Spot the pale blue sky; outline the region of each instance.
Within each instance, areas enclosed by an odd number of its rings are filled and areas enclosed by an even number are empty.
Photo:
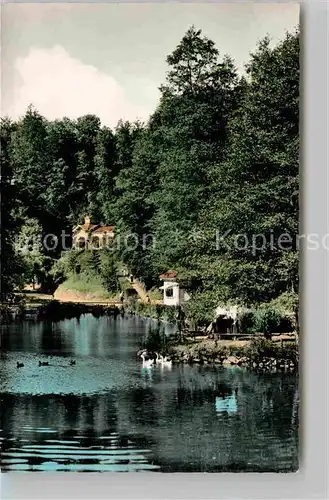
[[[7,114],[15,118],[23,113],[30,102],[34,104],[40,112],[50,119],[65,116],[75,117],[87,113],[97,113],[104,124],[114,126],[120,117],[133,120],[138,117],[145,120],[154,109],[159,96],[158,86],[164,82],[166,69],[165,57],[171,53],[189,27],[193,24],[215,42],[222,55],[228,52],[234,59],[239,70],[243,72],[243,66],[259,40],[269,33],[274,43],[283,38],[286,30],[292,31],[299,23],[299,7],[298,3],[262,4],[249,3],[213,4],[162,3],[157,4],[2,4],[2,115]]]

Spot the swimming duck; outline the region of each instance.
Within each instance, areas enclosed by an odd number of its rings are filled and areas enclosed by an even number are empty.
[[[19,362],[17,362],[17,368],[24,367],[24,364]]]
[[[74,360],[70,360],[70,365],[75,365],[76,363],[76,361]]]
[[[47,361],[43,362],[39,361],[39,367],[44,366],[49,366],[49,362],[45,362]]]

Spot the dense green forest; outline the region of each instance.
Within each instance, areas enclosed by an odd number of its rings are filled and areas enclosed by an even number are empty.
[[[102,124],[97,116],[89,115],[76,119],[47,120],[31,107],[19,121],[1,120],[1,159],[2,171],[1,194],[1,293],[3,301],[18,285],[36,275],[43,284],[51,282],[63,248],[60,244],[46,250],[41,242],[22,252],[17,246],[17,235],[41,237],[51,234],[60,237],[62,230],[71,235],[72,228],[88,213],[95,222],[115,225],[120,244],[115,245],[115,260],[122,263],[149,288],[158,284],[158,275],[173,268],[190,283],[193,299],[190,305],[202,314],[221,302],[231,301],[251,305],[280,299],[293,300],[298,291],[298,249],[295,244],[298,230],[299,162],[299,31],[289,34],[273,48],[268,38],[261,41],[247,64],[244,76],[239,75],[231,58],[220,54],[214,43],[192,26],[167,59],[168,69],[158,105],[147,123],[119,122],[114,131]],[[278,238],[286,234],[291,238],[292,244],[277,245]],[[107,272],[109,281],[117,283]],[[110,269],[115,272],[112,257]]]

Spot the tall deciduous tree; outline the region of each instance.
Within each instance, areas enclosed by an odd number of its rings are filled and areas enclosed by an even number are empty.
[[[155,210],[153,196],[157,188],[157,179],[156,175],[157,163],[157,151],[150,130],[139,130],[135,141],[130,164],[121,170],[117,179],[117,190],[119,194],[116,205],[117,223],[120,237],[119,246],[119,252],[123,260],[134,274],[142,278],[146,283],[151,284],[155,275],[152,260],[153,235],[150,223]]]
[[[197,228],[199,214],[209,197],[209,174],[214,163],[222,160],[225,152],[227,136],[227,122],[238,103],[238,77],[233,63],[227,55],[220,61],[218,50],[212,41],[202,36],[201,31],[192,27],[187,32],[178,46],[167,58],[169,69],[166,84],[161,87],[162,95],[159,106],[151,120],[152,127],[156,130],[157,142],[160,146],[159,165],[157,170],[159,187],[154,197],[157,208],[153,221],[153,225],[157,244],[154,255],[155,263],[159,269],[184,264],[186,253],[191,243],[189,237],[191,232]]]
[[[94,204],[97,208],[92,213],[96,220],[108,224],[115,224],[115,211],[114,207],[116,198],[115,193],[115,179],[120,169],[117,161],[116,140],[112,131],[108,127],[104,127],[99,130],[97,135],[94,161],[95,165],[94,176],[95,174],[95,183]]]
[[[17,215],[20,211],[25,219],[37,219],[44,237],[48,232],[59,236],[62,229],[70,230],[88,213],[97,222],[115,225],[118,233],[116,258],[121,259],[132,272],[150,285],[155,284],[159,274],[169,268],[176,269],[192,282],[199,304],[194,310],[204,315],[220,300],[232,300],[247,303],[268,301],[283,294],[295,294],[298,289],[298,252],[294,245],[298,230],[299,148],[299,32],[289,34],[275,48],[265,38],[250,59],[245,77],[238,77],[233,61],[227,56],[221,57],[214,43],[192,26],[173,52],[167,57],[168,71],[158,106],[147,124],[120,121],[114,131],[102,126],[98,117],[89,115],[73,120],[65,118],[50,123],[30,106],[24,117],[16,123],[4,120],[1,132],[3,256],[3,290],[10,290],[15,280],[10,277],[10,270],[15,268],[12,236],[18,226]],[[56,250],[44,250],[45,263],[58,256],[61,250],[60,244]],[[116,267],[110,258],[108,268]]]
[[[227,234],[216,254],[212,242],[212,253],[205,261],[205,266],[218,271],[218,281],[226,298],[239,298],[245,302],[266,301],[284,292],[298,289],[298,255],[295,242],[298,232],[299,147],[299,32],[287,35],[283,41],[272,49],[268,38],[262,41],[247,67],[248,85],[242,105],[230,124],[230,140],[226,158],[214,171],[214,195],[210,199],[203,217],[205,227],[218,231],[221,236]],[[203,254],[208,251],[204,240]]]
[[[15,253],[14,243],[15,237],[19,222],[15,216],[14,209],[17,204],[17,191],[14,179],[12,166],[10,160],[10,151],[11,137],[15,130],[16,125],[8,119],[1,119],[0,136],[1,183],[1,199],[0,236],[1,240],[0,247],[0,302],[5,301],[10,297],[15,287],[19,282],[20,268],[17,257]]]

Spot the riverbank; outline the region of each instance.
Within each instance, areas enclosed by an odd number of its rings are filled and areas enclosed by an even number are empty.
[[[262,335],[255,336],[248,340],[213,340],[203,336],[182,338],[177,334],[173,336],[166,337],[157,329],[149,332],[149,334],[141,348],[146,349],[149,353],[156,352],[163,356],[169,357],[173,363],[198,364],[211,364],[225,366],[236,366],[245,367],[262,370],[296,370],[299,362],[298,341],[295,335],[279,335],[273,336],[271,340],[265,339]]]
[[[148,341],[148,347],[170,356],[174,363],[203,364],[212,364],[226,366],[234,366],[249,367],[262,370],[295,370],[299,365],[298,346],[295,335],[277,335],[268,340],[260,335],[252,336],[250,340],[214,340],[194,332],[185,331],[183,336],[179,333],[166,339],[160,338],[158,332],[154,331],[149,334],[156,337]],[[122,312],[121,304],[116,302],[92,302],[92,298],[72,296],[66,296],[60,295],[62,300],[57,300],[51,295],[29,292],[17,295],[21,300],[17,305],[2,306],[0,322],[5,323],[24,319],[57,321],[71,318],[90,313],[96,317],[104,315],[112,315],[116,316]],[[133,301],[129,304],[125,303],[125,311],[131,314],[135,314],[142,318],[152,318],[158,321],[175,323],[175,308]]]
[[[48,316],[51,309],[51,319],[57,319],[54,315],[55,309],[59,316],[60,320],[68,314],[69,318],[90,312],[93,314],[104,314],[111,313],[116,314],[122,311],[122,304],[118,294],[114,296],[93,291],[86,292],[67,288],[67,283],[58,286],[53,295],[42,293],[40,291],[27,288],[21,291],[15,293],[15,298],[14,302],[5,304],[0,304],[0,323],[13,321],[26,318],[32,318],[37,319]],[[124,307],[124,311],[131,314],[168,321],[175,321],[171,309],[155,301],[145,304],[139,299],[125,300]],[[132,288],[127,280],[123,281],[128,284],[125,288]],[[162,312],[167,311],[167,315]],[[52,304],[51,308],[48,304]],[[53,304],[60,304],[60,306]]]
[[[218,341],[206,340],[201,341],[188,345],[179,344],[170,348],[170,355],[174,362],[206,364],[211,363],[226,366],[238,366],[265,369],[293,369],[297,368],[299,359],[298,352],[298,347],[296,343],[293,339],[289,341],[277,340],[267,340],[263,338],[256,338],[249,341],[228,341],[222,340]]]
[[[62,285],[60,285],[54,293],[54,299],[62,303],[72,303],[87,304],[110,305],[119,305],[120,303],[119,297],[115,297],[108,295],[90,292],[81,292],[74,290],[69,289]]]
[[[145,303],[139,300],[132,299],[130,300],[128,299],[124,305],[126,312],[136,315],[142,318],[148,318],[169,323],[176,323],[177,308],[172,306],[168,306],[158,302],[156,303]]]
[[[45,320],[58,321],[64,319],[68,319],[81,316],[81,315],[90,313],[97,317],[104,315],[117,315],[120,313],[119,304],[113,302],[85,301],[72,301],[74,300],[63,301],[57,300],[51,295],[36,293],[25,293],[17,293],[15,303],[9,304],[2,304],[0,307],[0,323],[10,323],[14,321],[31,320]]]

